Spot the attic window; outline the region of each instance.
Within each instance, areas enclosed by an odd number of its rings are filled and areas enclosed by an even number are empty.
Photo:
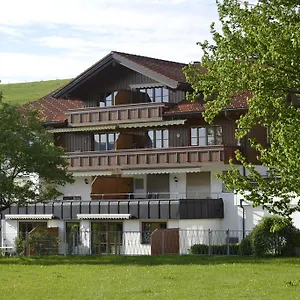
[[[115,97],[117,93],[118,92],[105,92],[107,93],[102,93],[100,94],[99,105],[101,107],[113,106],[115,102]]]
[[[138,102],[142,103],[143,102],[149,102],[164,103],[168,103],[169,101],[169,91],[167,88],[161,87],[152,87],[148,88],[142,88],[136,89],[138,96]]]

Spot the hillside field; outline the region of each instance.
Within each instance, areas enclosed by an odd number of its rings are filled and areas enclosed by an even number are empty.
[[[53,91],[61,87],[71,80],[69,79],[58,79],[56,80],[43,81],[35,82],[17,83],[9,84],[0,84],[0,90],[3,94],[3,101],[8,102],[15,104],[21,105],[25,103],[33,100],[37,100],[48,94]]]

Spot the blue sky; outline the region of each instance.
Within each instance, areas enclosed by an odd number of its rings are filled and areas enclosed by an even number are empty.
[[[54,0],[50,1],[32,0],[9,0],[1,4],[0,33],[0,79],[3,83],[46,80],[60,78],[70,78],[76,76],[92,64],[113,50],[177,61],[184,62],[197,61],[201,59],[202,51],[195,43],[210,38],[210,24],[218,19],[217,8],[214,0],[79,0]]]

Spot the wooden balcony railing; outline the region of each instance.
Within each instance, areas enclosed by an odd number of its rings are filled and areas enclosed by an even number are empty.
[[[197,147],[184,147],[176,148],[154,149],[136,149],[96,152],[89,152],[67,153],[70,171],[106,170],[121,169],[163,168],[177,167],[195,167],[211,163],[228,163],[229,158],[234,156],[234,151],[239,147],[229,146],[221,146]]]
[[[74,110],[70,110],[66,113],[70,116],[68,116],[68,121],[70,125],[74,127],[81,126],[102,125],[109,124],[132,123],[136,122],[163,121],[163,111],[167,104],[163,103],[140,103],[138,104],[129,104],[113,106],[105,107],[98,107],[78,109]]]

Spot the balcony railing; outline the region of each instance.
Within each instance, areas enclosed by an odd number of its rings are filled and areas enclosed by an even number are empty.
[[[208,193],[198,192],[185,192],[187,193],[179,192],[162,192],[156,191],[154,192],[146,192],[142,193],[138,192],[120,193],[107,193],[101,194],[91,193],[91,198],[94,200],[104,200],[109,201],[120,200],[118,201],[127,200],[168,200],[189,199],[193,200],[198,199],[218,199],[223,197],[220,193],[214,193],[206,192]],[[59,200],[63,200],[63,198],[59,198]],[[71,201],[73,200],[68,200]]]
[[[199,147],[183,147],[159,149],[136,149],[96,152],[85,152],[67,153],[70,171],[83,171],[100,170],[129,169],[157,168],[188,167],[196,167],[204,164],[217,163],[228,163],[229,158],[234,156],[234,151],[239,147],[218,145],[219,146]]]
[[[84,108],[82,109],[70,110],[66,113],[70,116],[68,116],[68,121],[71,126],[86,126],[97,125],[116,124],[125,123],[163,121],[163,111],[167,104],[163,103],[140,103],[138,104],[129,104],[113,106],[103,107]]]
[[[117,200],[111,201],[103,200],[99,201],[95,200],[89,201],[66,201],[43,203],[38,203],[20,207],[16,206],[12,206],[2,212],[3,218],[26,219],[34,220],[39,219],[43,216],[49,216],[57,220],[74,220],[79,219],[80,215],[84,214],[88,219],[88,215],[97,214],[115,215],[116,214],[129,214],[131,219],[142,219],[144,220],[151,219],[155,220],[160,219],[164,220],[173,219],[205,219],[224,218],[224,204],[222,199],[198,199],[158,200],[125,200],[121,201]]]

